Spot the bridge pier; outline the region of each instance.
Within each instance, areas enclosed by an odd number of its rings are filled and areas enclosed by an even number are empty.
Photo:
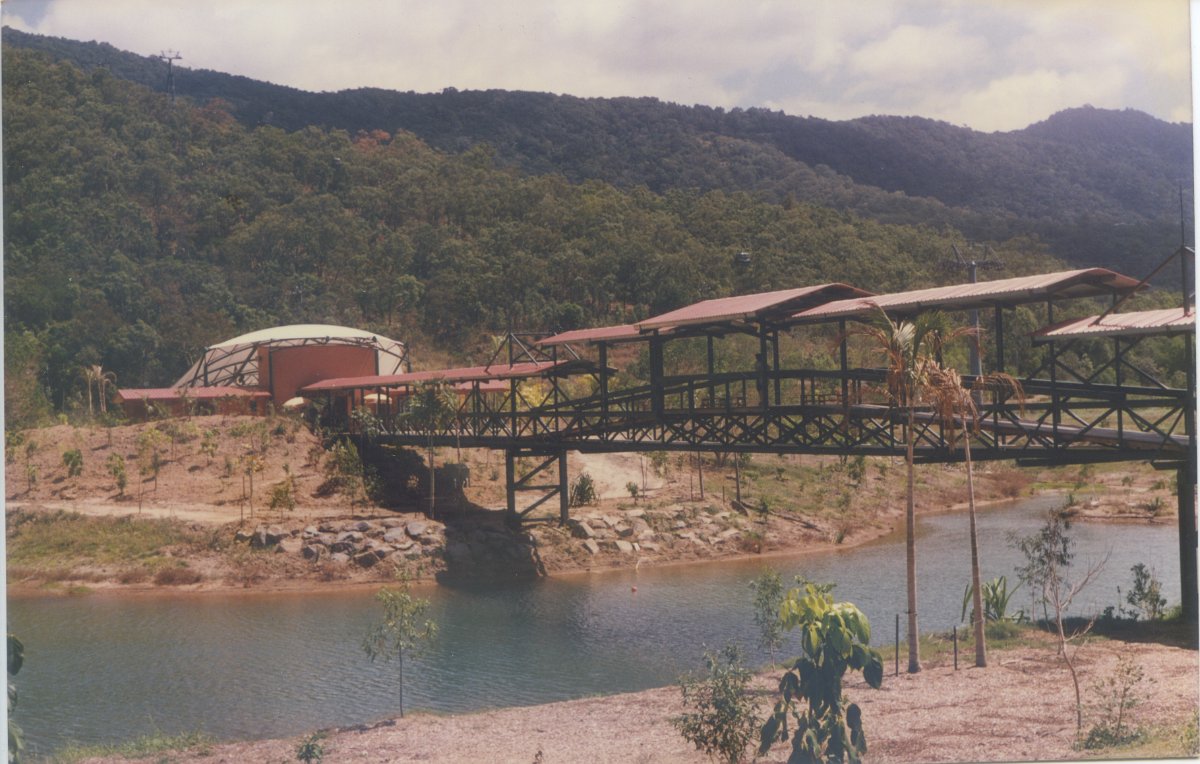
[[[567,450],[555,450],[551,451],[531,449],[509,448],[505,450],[506,490],[506,522],[516,526],[535,509],[557,496],[559,500],[559,522],[566,523],[569,518],[569,496]],[[518,495],[524,492],[540,492],[541,496],[525,507],[518,507]],[[536,465],[521,475],[516,474],[520,471],[521,458],[534,458]],[[547,479],[551,470],[557,468],[557,475],[553,482],[532,482],[540,476]]]
[[[1195,464],[1188,460],[1177,469],[1179,551],[1182,612],[1184,619],[1194,625],[1198,624],[1198,610],[1200,594],[1197,583],[1197,548],[1198,544],[1196,518],[1196,479]]]

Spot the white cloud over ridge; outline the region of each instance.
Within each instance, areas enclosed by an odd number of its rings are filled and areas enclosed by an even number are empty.
[[[1140,109],[1168,121],[1191,121],[1188,0],[882,0],[729,3],[725,0],[494,0],[356,0],[350,3],[301,0],[7,0],[2,11],[5,23],[35,33],[106,42],[146,56],[168,49],[181,51],[185,67],[214,69],[314,91],[374,87],[425,92],[447,88],[533,90],[587,96],[652,96],[670,101],[728,107],[765,107],[836,120],[872,114],[918,115],[987,130],[1018,129],[1067,107],[1090,103],[1098,107]]]

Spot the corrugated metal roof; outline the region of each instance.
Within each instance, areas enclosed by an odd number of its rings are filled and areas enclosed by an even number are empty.
[[[641,321],[637,325],[641,331],[702,324],[718,323],[759,318],[773,313],[786,314],[801,309],[805,302],[824,297],[828,299],[869,296],[873,293],[840,283],[829,283],[820,285],[706,300]]]
[[[270,392],[262,390],[229,386],[179,388],[178,387],[134,389],[119,389],[116,394],[121,401],[126,402],[145,400],[155,401],[170,400],[179,400],[185,393],[187,398],[194,400],[205,400],[232,397],[252,398],[259,397],[270,397]]]
[[[785,317],[809,303],[852,296],[869,297],[871,292],[841,283],[828,283],[819,285],[705,300],[645,320],[638,323],[569,331],[540,340],[537,344],[544,347],[573,343],[617,342],[645,339],[654,330],[661,335],[686,326],[727,323],[756,319],[775,314],[779,317]]]
[[[641,335],[636,324],[620,325],[567,331],[538,341],[536,345],[540,347],[546,347],[571,343],[580,343],[610,341],[628,341],[638,339]]]
[[[373,375],[356,377],[334,378],[319,381],[302,388],[300,392],[315,392],[378,387],[391,387],[437,381],[453,383],[525,378],[544,375],[553,370],[560,370],[569,364],[578,362],[565,360],[552,363],[548,362],[537,363],[527,362],[510,365],[495,364],[490,366],[466,367],[438,370],[421,371],[394,375]]]
[[[1113,290],[1127,290],[1139,285],[1137,280],[1103,268],[1090,268],[981,282],[930,288],[863,298],[853,298],[824,304],[795,314],[797,320],[816,321],[855,316],[873,312],[879,307],[890,313],[911,313],[930,308],[951,310],[989,307],[996,304],[1014,304],[1037,301],[1050,296],[1081,297],[1106,294]]]
[[[1155,310],[1110,314],[1101,319],[1097,315],[1061,322],[1041,329],[1033,334],[1033,338],[1044,341],[1059,339],[1187,333],[1195,330],[1195,309],[1186,312],[1181,307]]]

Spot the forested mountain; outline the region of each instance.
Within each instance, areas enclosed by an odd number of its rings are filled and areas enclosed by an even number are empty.
[[[891,223],[950,225],[971,238],[997,240],[1035,234],[1067,262],[1108,266],[1134,274],[1144,273],[1179,243],[1179,184],[1190,186],[1192,154],[1190,125],[1165,123],[1139,112],[1078,108],[1018,131],[988,134],[922,118],[872,117],[841,122],[791,116],[779,112],[677,105],[648,98],[589,99],[530,92],[446,90],[433,95],[363,88],[333,93],[310,93],[217,72],[176,67],[176,93],[200,105],[215,97],[230,103],[230,112],[247,128],[270,124],[291,132],[309,126],[358,131],[409,131],[434,148],[456,153],[486,143],[500,160],[529,174],[556,173],[571,181],[598,180],[626,189],[643,186],[658,194],[674,189],[746,191],[768,201],[806,201]],[[5,28],[4,45],[36,48],[88,70],[99,67],[159,91],[165,85],[166,65],[156,59],[122,52],[108,45],[34,36]]]
[[[21,424],[82,405],[83,366],[100,363],[128,387],[168,385],[206,345],[248,330],[289,323],[339,323],[367,328],[412,343],[417,359],[477,357],[490,334],[512,329],[555,329],[627,321],[709,297],[839,280],[881,291],[944,283],[958,276],[937,270],[965,235],[934,214],[919,223],[880,222],[879,217],[782,196],[780,203],[762,189],[710,188],[697,181],[653,188],[624,179],[581,178],[567,171],[526,172],[507,146],[466,140],[463,146],[437,149],[411,131],[246,125],[227,100],[169,99],[159,91],[124,80],[102,66],[86,71],[45,53],[6,44],[3,51],[5,381],[9,422]],[[996,277],[1063,267],[1035,238],[1015,237],[990,241],[1005,267]],[[826,168],[810,175],[854,200],[863,189]],[[897,219],[914,203],[949,212],[946,206],[874,190],[880,200],[894,199]],[[680,155],[641,157],[645,171],[660,172]],[[749,269],[735,270],[732,256],[743,249],[753,253]],[[633,148],[612,159],[635,168]],[[732,174],[737,162],[708,161]],[[1175,245],[1153,251],[1156,260]]]

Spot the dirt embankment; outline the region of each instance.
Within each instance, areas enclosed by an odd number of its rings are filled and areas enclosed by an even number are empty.
[[[199,590],[250,586],[288,588],[382,583],[402,577],[530,575],[810,550],[860,543],[890,532],[903,517],[904,469],[900,460],[759,456],[741,465],[688,455],[570,454],[571,482],[586,472],[596,489],[594,502],[571,509],[571,523],[558,525],[555,499],[542,506],[543,521],[512,529],[504,524],[503,454],[478,450],[438,449],[435,464],[463,463],[469,469],[470,483],[458,491],[442,475],[432,516],[424,494],[424,453],[407,452],[395,461],[408,464],[409,474],[388,476],[390,507],[367,502],[361,484],[336,480],[335,457],[298,419],[216,416],[108,428],[60,426],[10,435],[6,457],[6,511],[8,515],[9,582],[15,589],[180,586]],[[1082,515],[1136,522],[1174,522],[1175,500],[1163,475],[1146,468],[1069,468],[1036,472],[1003,465],[978,465],[977,495],[981,505],[1049,489],[1074,494]],[[95,523],[168,519],[175,535],[148,537],[145,548],[95,549],[104,526],[74,528],[89,544],[49,543],[54,524],[71,522],[77,512]],[[918,512],[946,511],[961,506],[966,495],[962,467],[954,465],[918,469]]]

